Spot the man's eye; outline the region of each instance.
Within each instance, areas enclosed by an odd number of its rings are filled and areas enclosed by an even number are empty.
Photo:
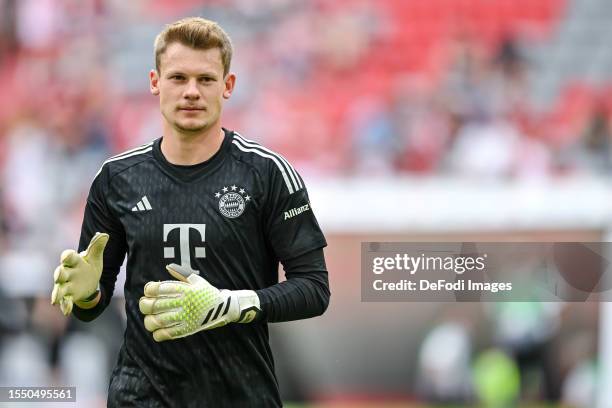
[[[184,77],[180,75],[174,75],[169,78],[172,79],[180,80],[184,79]]]
[[[210,77],[203,77],[200,79],[204,82],[211,82],[215,80],[214,78]]]

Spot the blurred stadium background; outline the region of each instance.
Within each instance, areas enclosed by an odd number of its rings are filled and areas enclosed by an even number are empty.
[[[147,72],[153,66],[152,41],[165,23],[196,14],[219,21],[234,40],[237,90],[226,107],[224,124],[285,155],[306,179],[315,211],[329,239],[327,254],[333,299],[326,316],[308,321],[270,325],[282,395],[299,406],[472,406],[480,401],[498,407],[520,394],[518,406],[612,407],[612,332],[611,313],[605,304],[587,303],[448,304],[432,303],[361,303],[360,298],[360,241],[587,241],[610,240],[612,149],[612,3],[608,0],[187,0],[0,0],[0,385],[77,385],[79,406],[104,406],[107,381],[122,340],[124,322],[120,280],[112,306],[93,325],[65,319],[49,305],[53,269],[62,249],[77,245],[84,201],[92,178],[105,157],[161,136],[157,99],[148,93]]]

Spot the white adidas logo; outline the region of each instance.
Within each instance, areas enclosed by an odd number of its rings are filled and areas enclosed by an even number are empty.
[[[131,211],[134,212],[143,211],[147,211],[152,210],[152,207],[147,197],[145,196],[144,195],[140,201],[138,201],[137,205],[133,207]]]

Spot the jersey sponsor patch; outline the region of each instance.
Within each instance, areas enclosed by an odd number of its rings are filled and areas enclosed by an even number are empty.
[[[246,205],[251,199],[251,198],[244,188],[239,187],[234,184],[229,187],[225,186],[219,191],[215,192],[215,198],[219,199],[218,207],[221,214],[228,218],[237,218],[244,212]]]
[[[284,220],[286,220],[302,213],[306,211],[310,211],[310,207],[309,203],[299,207],[293,208],[288,211],[284,211]]]

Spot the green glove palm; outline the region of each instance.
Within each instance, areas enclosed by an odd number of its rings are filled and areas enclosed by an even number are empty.
[[[251,290],[232,291],[228,290],[220,290],[213,286],[201,276],[185,271],[180,265],[172,264],[166,266],[167,271],[179,281],[150,282],[145,285],[144,295],[139,302],[140,311],[145,315],[144,322],[145,328],[153,334],[154,338],[157,342],[185,337],[203,330],[208,330],[220,327],[232,322],[245,323],[251,322],[260,311],[259,299],[256,293]]]
[[[106,245],[109,239],[109,235],[104,233],[96,233],[86,250],[80,253],[73,250],[66,250],[62,252],[60,259],[60,265],[54,270],[54,285],[51,297],[51,303],[55,305],[59,304],[64,315],[69,315],[73,308],[73,303],[87,307],[87,302],[92,295],[97,294],[97,289],[101,275],[103,266],[103,253]]]

